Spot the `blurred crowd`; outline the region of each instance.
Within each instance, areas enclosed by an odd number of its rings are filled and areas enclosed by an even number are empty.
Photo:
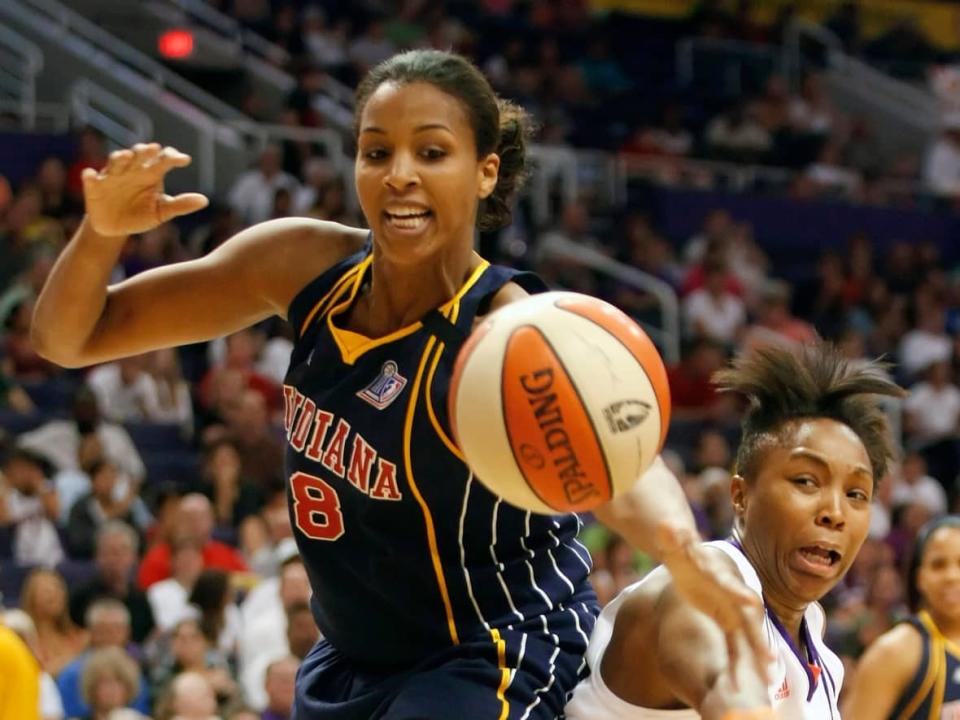
[[[81,171],[104,166],[108,150],[102,136],[90,128],[78,131],[74,156],[48,158],[14,188],[0,176],[0,587],[5,623],[22,637],[43,668],[43,718],[110,718],[119,707],[159,719],[283,720],[289,717],[295,669],[319,634],[309,608],[310,585],[294,547],[284,493],[281,385],[292,346],[290,328],[277,319],[209,343],[160,351],[83,370],[63,370],[36,354],[29,333],[33,303],[59,252],[82,219]],[[709,378],[735,353],[767,343],[802,344],[819,335],[834,340],[853,363],[882,355],[910,396],[886,408],[903,452],[876,494],[870,538],[843,584],[827,600],[831,642],[850,664],[906,611],[905,580],[916,532],[929,518],[960,510],[960,269],[947,266],[936,243],[881,243],[866,233],[832,238],[802,273],[778,255],[749,221],[715,207],[691,237],[665,235],[656,217],[633,208],[601,215],[586,197],[565,201],[548,227],[535,226],[520,206],[513,229],[486,243],[488,254],[535,269],[552,285],[605,297],[642,321],[662,326],[662,309],[654,297],[549,253],[562,240],[595,250],[664,281],[680,298],[683,353],[669,369],[674,415],[664,457],[682,482],[704,537],[722,538],[730,531],[729,481],[738,438],[739,403],[716,392]],[[588,34],[585,2],[545,1],[305,3],[234,0],[219,5],[288,51],[300,83],[288,102],[289,121],[311,127],[324,123],[310,96],[326,76],[351,84],[365,69],[402,47],[433,45],[474,53],[498,89],[536,113],[545,144],[594,145],[603,137],[632,157],[709,157],[737,163],[772,162],[800,170],[790,192],[802,198],[842,196],[867,202],[871,178],[900,170],[876,167],[869,122],[837,112],[813,72],[794,94],[776,73],[765,80],[762,92],[691,123],[692,108],[676,95],[637,110],[616,100],[638,93],[636,70],[599,39],[609,26]],[[265,219],[299,214],[358,225],[344,178],[306,144],[270,145],[207,212],[130,238],[111,278],[116,282],[155,267],[204,255],[240,229]],[[647,571],[651,563],[595,524],[584,531],[595,560],[593,582],[603,602]],[[777,43],[777,30],[729,21],[707,1],[683,27],[702,36]],[[840,10],[833,30],[859,52],[866,52],[846,30]],[[946,133],[940,141],[960,145],[960,133]],[[903,177],[920,171],[906,162]]]
[[[664,184],[722,188],[725,174],[711,166],[686,162],[692,160],[765,166],[780,171],[769,175],[764,187],[802,199],[827,198],[876,205],[913,205],[938,197],[951,204],[960,192],[960,114],[948,114],[926,152],[886,151],[868,114],[843,112],[831,101],[821,74],[823,57],[811,52],[801,75],[789,81],[781,64],[781,49],[792,21],[799,16],[796,4],[783,3],[770,22],[760,22],[763,4],[750,0],[700,0],[686,18],[666,20],[616,12],[594,15],[587,0],[504,0],[428,2],[421,0],[316,0],[222,0],[212,3],[283,50],[277,61],[298,80],[278,116],[252,90],[243,102],[244,110],[256,118],[295,127],[322,127],[330,80],[352,87],[369,68],[399,50],[416,47],[452,49],[469,56],[484,69],[496,90],[532,111],[540,126],[538,141],[545,146],[602,149],[619,153],[631,174]],[[924,37],[922,27],[909,16],[867,41],[859,2],[840,2],[823,24],[846,51],[888,71],[926,82],[932,69],[955,60]],[[281,151],[283,171],[307,185],[325,173],[322,148],[287,142]],[[731,44],[709,47],[701,82],[677,77],[677,45],[690,38]],[[282,208],[297,199],[281,198]],[[336,211],[335,198],[324,213]]]

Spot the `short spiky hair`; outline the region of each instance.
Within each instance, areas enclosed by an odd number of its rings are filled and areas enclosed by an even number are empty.
[[[715,374],[714,381],[722,391],[740,393],[748,399],[749,405],[742,422],[742,439],[736,458],[737,473],[749,480],[756,476],[759,462],[770,445],[786,441],[795,421],[816,418],[828,418],[847,425],[860,438],[870,459],[875,483],[885,474],[888,461],[894,457],[894,449],[885,416],[875,395],[902,397],[905,391],[886,376],[883,365],[877,362],[853,363],[842,356],[833,344],[817,342],[795,350],[777,346],[759,348],[734,360],[732,366]]]

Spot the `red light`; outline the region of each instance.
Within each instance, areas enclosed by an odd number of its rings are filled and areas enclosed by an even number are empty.
[[[159,53],[166,58],[179,59],[187,57],[192,54],[194,46],[194,36],[189,30],[177,29],[166,31],[159,36],[157,45]]]

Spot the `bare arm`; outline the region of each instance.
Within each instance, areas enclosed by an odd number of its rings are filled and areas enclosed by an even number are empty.
[[[162,181],[167,170],[188,163],[189,158],[171,149],[138,145],[134,149],[116,152],[104,172],[85,171],[84,190],[88,213],[76,235],[59,257],[37,301],[31,335],[37,350],[45,357],[64,366],[83,366],[164,347],[201,341],[238,330],[274,314],[285,315],[289,302],[307,282],[345,254],[357,236],[335,224],[295,218],[266,222],[243,231],[206,257],[151,270],[109,288],[106,284],[128,234],[147,230],[177,215],[205,206],[205,198],[189,194],[172,198],[163,194]]]
[[[618,612],[612,638],[603,659],[601,670],[605,683],[621,699],[639,706],[666,709],[684,705],[695,708],[704,719],[726,717],[728,712],[770,708],[766,681],[756,670],[745,635],[741,632],[729,637],[707,616],[688,604],[667,575],[665,583],[650,594],[630,596]],[[738,572],[731,560],[717,551],[707,548],[734,573]],[[732,644],[738,651],[733,661],[728,650]]]
[[[860,660],[853,683],[843,708],[843,717],[852,720],[871,720],[890,716],[898,700],[910,682],[920,663],[922,652],[922,639],[914,628],[905,623],[895,627],[877,639],[867,650]]]

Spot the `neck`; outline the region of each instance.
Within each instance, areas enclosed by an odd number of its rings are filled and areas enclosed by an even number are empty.
[[[481,261],[470,245],[457,243],[428,262],[400,266],[379,252],[375,244],[370,288],[368,294],[360,299],[354,319],[364,333],[372,337],[381,337],[416,322],[429,311],[451,300]]]
[[[757,548],[742,533],[737,534],[738,539],[748,560],[758,574],[763,592],[763,596],[767,611],[773,614],[785,629],[798,648],[801,648],[800,631],[801,625],[807,604],[790,597],[780,589],[779,584],[766,570],[766,563],[762,562],[764,551]]]

